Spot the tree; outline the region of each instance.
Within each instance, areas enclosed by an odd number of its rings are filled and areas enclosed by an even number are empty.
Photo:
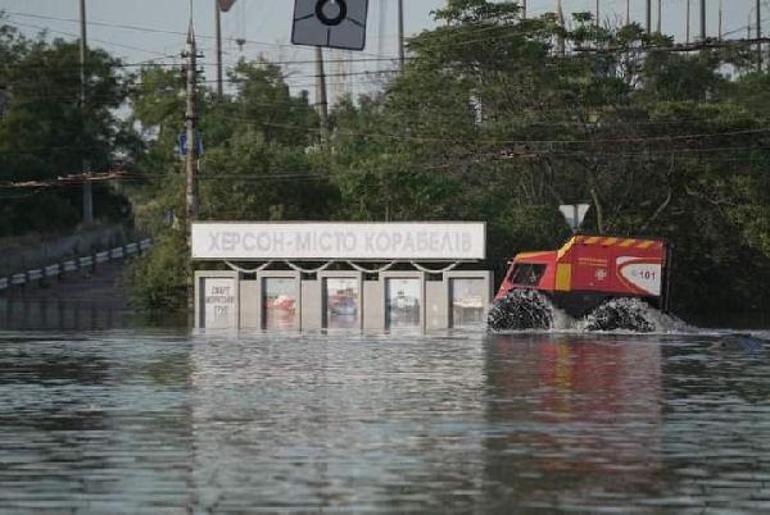
[[[26,39],[10,26],[0,24],[0,81],[8,97],[0,123],[0,181],[19,181],[47,179],[81,172],[84,159],[89,162],[93,170],[109,170],[116,161],[125,157],[123,143],[128,143],[130,129],[121,124],[116,115],[116,109],[121,106],[127,94],[130,78],[122,73],[120,61],[99,49],[89,50],[86,70],[88,99],[83,110],[80,104],[79,50],[77,44],[57,39],[49,43],[43,33],[35,40]],[[0,235],[15,234],[26,231],[73,227],[80,219],[80,193],[70,190],[48,190],[29,194],[12,193],[11,198],[0,207]],[[124,217],[126,205],[106,188],[96,188],[96,203],[106,207],[116,208],[101,212],[102,216]]]

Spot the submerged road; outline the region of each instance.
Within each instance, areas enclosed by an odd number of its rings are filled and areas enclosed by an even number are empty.
[[[714,346],[721,338],[711,332],[688,335],[488,334],[479,331],[430,336],[402,335],[289,334],[191,335],[182,331],[0,332],[0,512],[209,513],[274,512],[469,513],[701,513],[708,512],[757,513],[770,511],[770,368],[766,349],[755,352]]]
[[[95,273],[80,271],[70,273],[60,279],[49,279],[43,284],[34,283],[0,292],[0,329],[96,329],[123,326],[123,320],[134,314],[129,304],[129,295],[122,278],[126,263],[123,259],[98,265]]]

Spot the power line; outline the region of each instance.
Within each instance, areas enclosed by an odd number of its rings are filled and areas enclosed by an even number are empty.
[[[120,44],[96,38],[89,38],[90,40],[99,42],[103,44],[119,48],[122,48],[163,56],[167,55],[161,52],[133,46]],[[62,31],[43,26],[14,21],[13,24],[25,27],[34,28],[43,31],[56,33],[73,37],[78,39],[80,35],[70,32]]]
[[[143,26],[89,20],[87,25],[98,26],[149,33],[165,34],[181,36],[186,36],[187,32],[181,31],[155,28]],[[61,17],[49,16],[13,11],[3,11],[8,15],[12,16],[73,23],[81,23],[77,19]],[[297,46],[291,44],[271,43],[241,38],[236,38],[245,44],[260,46],[280,48],[291,48],[296,50]],[[196,37],[204,39],[216,40],[216,35],[207,35],[197,34]],[[365,52],[360,53],[364,55],[370,55],[374,57],[380,57],[379,55]],[[231,41],[235,41],[235,38],[225,38]],[[304,50],[311,50],[309,47]]]

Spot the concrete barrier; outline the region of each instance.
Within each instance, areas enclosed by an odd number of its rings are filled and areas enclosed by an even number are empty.
[[[22,286],[29,283],[52,277],[59,278],[66,273],[74,272],[80,269],[89,268],[95,270],[97,264],[104,263],[114,259],[126,258],[149,250],[152,246],[152,240],[150,238],[128,244],[124,247],[118,247],[105,251],[50,265],[14,274],[4,277],[0,277],[0,291],[6,290],[13,286]]]

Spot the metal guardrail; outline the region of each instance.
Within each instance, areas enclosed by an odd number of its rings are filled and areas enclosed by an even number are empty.
[[[6,290],[14,286],[23,286],[29,283],[52,277],[57,278],[67,273],[85,269],[93,270],[97,265],[111,261],[126,258],[143,253],[152,247],[152,240],[148,238],[140,241],[131,243],[105,251],[50,265],[43,268],[34,269],[4,277],[0,277],[0,291]]]

